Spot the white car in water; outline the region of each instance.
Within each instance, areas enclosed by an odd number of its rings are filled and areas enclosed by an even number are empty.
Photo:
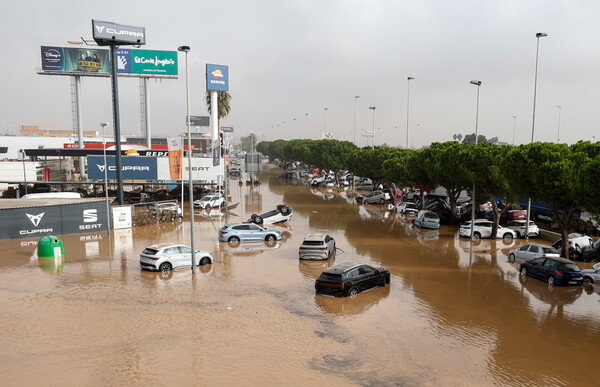
[[[494,238],[492,235],[492,230],[493,222],[486,219],[477,219],[474,221],[473,234],[473,239],[488,238]],[[496,233],[495,238],[508,239],[513,239],[517,236],[516,232],[510,229],[498,225],[498,228]],[[459,231],[459,236],[469,238],[471,235],[471,221],[461,224]]]
[[[220,195],[208,195],[203,197],[199,200],[193,202],[195,208],[207,209],[216,207],[223,208],[225,207],[225,198]]]
[[[153,271],[169,271],[178,268],[187,267],[191,267],[191,255],[192,249],[188,246],[176,244],[155,244],[144,249],[140,256],[140,268]],[[202,266],[213,263],[213,255],[207,251],[195,250],[195,266]]]

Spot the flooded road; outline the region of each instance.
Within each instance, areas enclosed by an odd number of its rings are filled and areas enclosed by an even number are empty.
[[[0,241],[0,304],[3,314],[0,324],[0,384],[13,386],[46,385],[336,385],[575,385],[596,383],[594,351],[600,342],[600,288],[551,287],[531,277],[523,278],[507,259],[508,250],[526,243],[482,240],[473,244],[457,237],[455,229],[444,225],[439,231],[414,230],[409,220],[383,211],[379,206],[357,206],[344,193],[336,194],[278,181],[279,169],[266,169],[259,187],[238,186],[232,179],[231,201],[241,203],[231,214],[230,222],[246,221],[252,213],[263,213],[284,202],[295,211],[288,225],[275,227],[284,232],[284,239],[273,246],[263,242],[243,243],[237,248],[217,241],[217,230],[225,223],[216,213],[196,215],[196,248],[213,251],[215,264],[198,268],[194,277],[189,269],[160,274],[139,270],[139,254],[145,246],[158,242],[189,243],[189,223],[160,224],[105,233],[64,236],[65,260],[38,260],[34,240]],[[314,295],[314,279],[327,267],[350,260],[390,269],[391,285],[362,293],[354,298],[338,299]],[[298,261],[298,247],[306,233],[324,231],[333,236],[340,251],[327,262]]]

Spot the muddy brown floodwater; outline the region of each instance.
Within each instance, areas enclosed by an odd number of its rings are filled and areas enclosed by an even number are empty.
[[[144,246],[157,242],[189,242],[189,222],[140,227],[108,233],[62,236],[66,255],[64,261],[37,259],[35,240],[0,241],[0,333],[0,386],[56,385],[332,385],[431,385],[576,385],[597,383],[595,351],[600,343],[600,288],[549,287],[540,281],[519,276],[516,264],[507,262],[507,250],[525,243],[484,240],[474,244],[457,237],[456,229],[444,225],[439,231],[415,230],[407,219],[384,212],[379,206],[358,206],[347,195],[279,181],[280,169],[267,168],[260,187],[240,186],[232,179],[232,200],[241,204],[231,214],[230,222],[241,221],[286,202],[295,212],[288,225],[278,227],[286,238],[272,247],[261,243],[243,243],[238,248],[217,242],[217,233],[224,220],[215,213],[196,216],[196,247],[214,252],[215,263],[191,274],[191,270],[178,270],[165,275],[139,270],[138,258]],[[314,295],[314,279],[329,265],[352,260],[390,269],[392,284],[344,300]],[[340,249],[334,258],[324,262],[299,262],[296,251],[306,233],[317,231],[331,233]]]

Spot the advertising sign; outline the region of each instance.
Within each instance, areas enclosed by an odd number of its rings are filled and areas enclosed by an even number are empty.
[[[221,127],[221,132],[224,133],[233,133],[234,131],[234,127]]]
[[[167,139],[168,145],[169,158],[170,176],[171,179],[174,180],[182,179],[182,169],[183,147],[183,141],[182,137],[172,137]]]
[[[157,159],[154,157],[141,157],[124,157],[121,159],[122,179],[127,180],[155,180],[157,177]],[[115,157],[111,156],[106,158],[107,166],[104,164],[104,158],[101,156],[88,156],[88,175],[90,179],[99,180],[104,180],[104,169],[107,167],[107,178],[112,180],[116,179],[116,174]]]
[[[107,230],[107,217],[106,204],[102,199],[97,201],[59,206],[53,206],[18,208],[2,210],[3,218],[12,220],[8,222],[0,222],[0,239],[24,238],[39,237],[49,235],[73,234]]]
[[[207,83],[206,88],[209,92],[211,90],[220,91],[229,91],[229,83],[228,66],[211,64],[206,64],[206,79]]]
[[[112,208],[113,224],[113,228],[116,230],[126,228],[132,228],[132,217],[131,206],[114,206]]]
[[[177,51],[138,50],[126,49],[119,49],[116,51],[117,57],[117,73],[140,74],[178,75],[177,55]]]
[[[195,181],[217,181],[217,175],[222,174],[222,169],[218,166],[213,166],[213,162],[212,157],[192,157],[192,179]],[[167,158],[157,158],[158,166],[158,180],[166,181],[170,181],[169,167]],[[187,181],[189,174],[188,159],[187,157],[183,159],[183,178]]]
[[[109,65],[109,54],[108,50],[88,47],[84,48],[65,47],[45,46],[41,46],[42,71],[52,71],[82,73],[94,73],[109,74],[110,70]]]
[[[210,126],[210,117],[208,116],[190,116],[190,125],[193,126],[201,126],[206,127]],[[187,116],[186,118],[186,125],[187,123]]]
[[[108,45],[112,43],[120,45],[145,45],[145,28],[141,27],[126,26],[110,22],[96,20],[92,20],[93,39],[100,45]]]

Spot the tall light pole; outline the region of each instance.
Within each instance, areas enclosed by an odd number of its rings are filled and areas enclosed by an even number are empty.
[[[374,149],[374,145],[375,131],[375,124],[374,126],[375,120],[375,111],[376,107],[374,106],[370,106],[369,109],[371,109],[373,112],[372,135],[372,149]]]
[[[324,133],[327,133],[326,116],[326,114],[328,109],[326,106],[324,109]]]
[[[532,123],[532,128],[531,143],[534,142],[535,122],[536,101],[537,93],[538,63],[539,55],[539,37],[545,37],[549,34],[542,32],[538,32],[536,35],[537,44],[536,42],[536,60],[535,67],[534,90],[533,106]],[[528,242],[529,236],[529,226],[531,207],[531,198],[528,198],[527,213],[525,236]]]
[[[512,144],[514,148],[515,143],[515,139],[516,125],[516,121],[517,117],[514,115],[512,116],[514,120],[513,125],[513,137]]]
[[[185,53],[186,83],[186,112],[188,144],[188,169],[189,199],[190,222],[191,258],[192,275],[196,273],[195,256],[194,233],[194,219],[193,196],[192,164],[192,152],[190,122],[190,111],[189,88],[189,78],[188,55],[190,48],[189,46],[179,46],[178,51]]]
[[[354,121],[353,138],[353,142],[355,146],[356,144],[356,133],[357,115],[357,102],[360,97],[361,96],[356,96],[354,97],[355,103],[355,110]]]
[[[104,187],[106,204],[107,214],[107,232],[110,236],[110,220],[109,199],[108,193],[107,176],[107,172],[108,168],[106,154],[106,144],[104,130],[108,123],[109,122],[102,122],[100,124],[102,128],[103,149],[104,167]]]
[[[407,115],[406,134],[406,144],[405,149],[408,149],[409,137],[409,102],[410,92],[409,94],[410,81],[414,79],[413,77],[407,77]]]
[[[560,141],[560,123],[562,107],[561,105],[560,105],[555,106],[559,109],[558,112],[558,119],[557,136],[557,143],[561,142]]]
[[[475,146],[478,142],[478,123],[479,105],[479,101],[480,87],[482,82],[477,80],[473,80],[469,83],[477,86],[476,120],[475,131]],[[470,238],[473,242],[474,231],[475,209],[475,195],[476,185],[474,180],[473,184],[472,197],[472,208],[471,225],[471,229]]]
[[[305,115],[305,130],[304,134],[306,137],[307,125],[308,113],[303,114]]]

